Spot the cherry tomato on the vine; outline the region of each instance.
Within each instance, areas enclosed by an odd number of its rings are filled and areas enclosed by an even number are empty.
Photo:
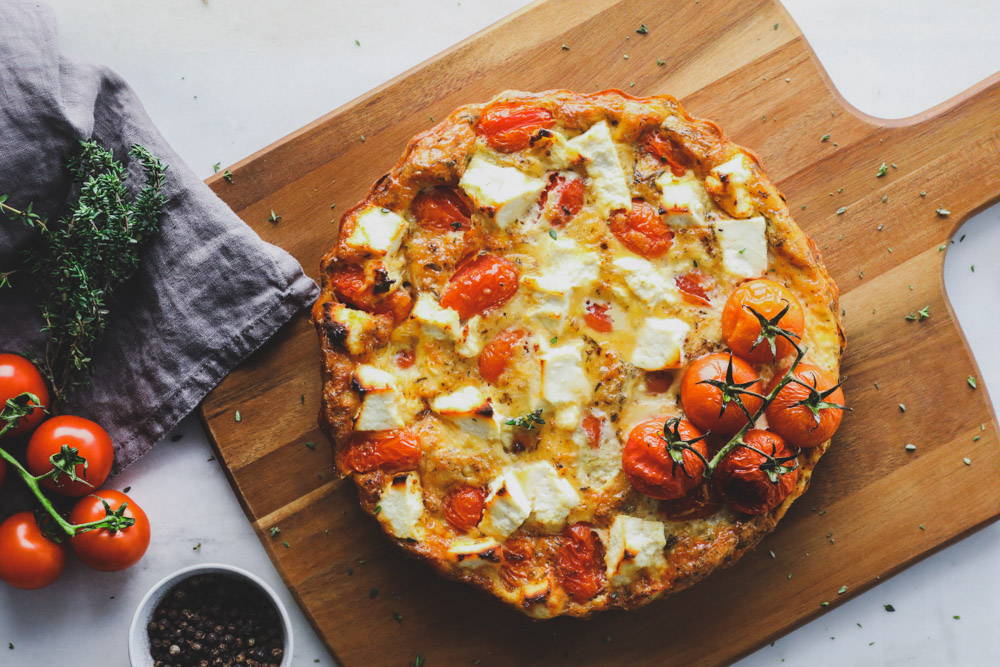
[[[75,473],[82,481],[73,481],[64,473],[59,473],[57,477],[41,480],[43,486],[64,496],[79,497],[95,491],[105,482],[112,468],[114,451],[110,436],[101,426],[91,420],[74,416],[64,415],[51,418],[38,427],[30,438],[26,452],[27,467],[32,475],[39,476],[46,474],[53,468],[49,458],[59,453],[64,445],[77,449],[79,456],[86,459],[87,465],[81,463],[75,464]]]
[[[610,230],[629,250],[646,258],[656,258],[665,254],[673,244],[674,233],[666,222],[661,218],[657,209],[642,199],[634,199],[630,211],[621,210],[613,212],[609,221]]]
[[[623,469],[626,476],[635,488],[649,497],[660,499],[678,499],[702,482],[705,469],[704,458],[708,456],[707,447],[700,431],[688,420],[680,420],[667,427],[671,432],[665,433],[665,419],[655,418],[643,422],[634,427],[630,433],[623,451]],[[690,449],[680,449],[681,463],[676,462],[668,450],[668,443],[665,438],[685,441]]]
[[[776,434],[765,430],[751,429],[742,437],[745,443],[759,451],[743,446],[737,446],[720,462],[714,473],[716,488],[729,505],[736,511],[756,515],[772,510],[783,502],[795,487],[798,480],[798,468],[792,469],[795,464],[793,453],[787,446],[782,438]]]
[[[483,488],[465,485],[458,485],[449,490],[444,499],[444,515],[448,522],[460,530],[468,531],[475,527],[481,521],[486,494]]]
[[[754,363],[771,363],[775,358],[767,339],[757,342],[762,329],[759,319],[748,308],[752,309],[768,320],[774,320],[787,305],[788,309],[778,322],[778,326],[801,338],[804,331],[804,314],[800,303],[788,288],[774,281],[765,278],[743,282],[727,299],[721,318],[723,335],[728,346],[738,355]],[[778,359],[794,352],[794,346],[780,334],[774,338]]]
[[[26,511],[14,514],[0,524],[0,579],[12,586],[23,589],[38,589],[49,585],[61,575],[67,562],[67,550],[65,545],[57,543],[45,537],[38,525],[32,512]]]
[[[747,417],[732,398],[722,411],[724,393],[717,387],[704,381],[726,382],[730,363],[732,367],[732,379],[734,383],[744,385],[746,390],[761,394],[761,384],[755,371],[746,361],[728,353],[712,353],[698,358],[690,364],[681,382],[681,401],[688,419],[701,429],[719,435],[734,434],[747,423]],[[754,395],[736,394],[751,415],[761,407],[762,400]]]
[[[460,266],[444,289],[440,302],[441,307],[450,307],[457,311],[463,321],[489,308],[500,305],[510,299],[517,291],[519,284],[519,273],[515,264],[501,256],[485,254]]]
[[[422,450],[419,440],[412,432],[405,428],[393,430],[354,433],[350,444],[342,454],[341,467],[348,472],[368,473],[377,470],[405,470],[414,469],[421,458]]]
[[[553,114],[546,109],[539,107],[526,107],[516,103],[501,103],[488,107],[481,115],[476,130],[477,134],[481,136],[491,148],[503,152],[512,152],[530,147],[532,138],[539,130],[553,127],[556,123]]]
[[[830,439],[839,427],[844,409],[836,407],[822,407],[820,403],[844,406],[844,395],[839,387],[830,392],[837,384],[826,372],[817,367],[804,363],[798,365],[793,372],[794,381],[785,385],[765,411],[769,429],[780,435],[791,444],[804,448],[815,447]],[[776,373],[768,389],[768,393],[778,384],[785,372]],[[810,403],[817,409],[815,413],[809,408]]]
[[[0,408],[9,400],[27,391],[38,397],[40,406],[35,408],[27,415],[19,420],[16,426],[4,434],[5,437],[27,434],[45,419],[46,412],[51,406],[51,397],[47,383],[36,367],[25,358],[15,354],[0,354]],[[0,429],[6,424],[0,422]]]
[[[135,502],[123,493],[113,490],[104,489],[80,499],[71,511],[69,519],[71,523],[78,524],[88,523],[104,519],[107,515],[103,499],[113,512],[127,502],[123,515],[136,520],[132,526],[113,532],[105,528],[79,533],[70,540],[70,545],[77,557],[86,565],[96,570],[108,572],[124,570],[138,562],[145,553],[150,541],[150,525],[147,515]]]
[[[417,194],[411,205],[411,209],[419,225],[424,228],[443,232],[452,231],[462,231],[471,227],[470,208],[454,188],[439,186]]]
[[[494,384],[498,381],[508,364],[514,349],[527,334],[525,330],[515,327],[511,327],[500,332],[488,343],[484,347],[478,358],[478,367],[481,377],[489,383]]]
[[[606,579],[600,540],[588,524],[579,523],[567,527],[560,537],[561,544],[556,554],[555,563],[556,572],[564,588],[571,598],[579,603],[592,599],[603,587]]]

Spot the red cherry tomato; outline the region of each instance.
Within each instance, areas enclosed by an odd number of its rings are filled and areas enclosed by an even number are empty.
[[[660,499],[671,499],[680,498],[702,482],[705,469],[703,458],[707,456],[707,446],[703,438],[689,446],[701,454],[702,458],[688,449],[681,452],[681,464],[675,463],[668,452],[667,443],[664,439],[664,427],[666,419],[655,418],[643,422],[634,427],[628,437],[623,453],[623,469],[626,476],[635,488],[649,497]],[[677,435],[684,441],[694,440],[702,435],[689,421],[681,420],[676,423]]]
[[[787,304],[788,310],[777,325],[800,338],[804,331],[804,314],[798,299],[783,285],[769,279],[758,279],[742,283],[729,297],[724,307],[721,319],[723,336],[728,346],[738,355],[754,363],[771,363],[775,358],[768,342],[764,340],[754,345],[761,332],[760,322],[747,308],[751,308],[769,320],[777,316]],[[792,344],[782,336],[776,336],[777,357],[781,358],[794,352]]]
[[[6,401],[28,391],[38,397],[41,407],[46,409],[35,408],[27,415],[21,418],[13,429],[7,431],[4,436],[13,436],[27,434],[45,419],[46,412],[51,406],[51,396],[45,379],[32,363],[18,354],[0,354],[0,407],[6,404]],[[6,424],[0,422],[0,429]]]
[[[598,332],[605,333],[611,332],[613,328],[611,317],[608,312],[610,306],[606,303],[588,302],[585,309],[584,316],[584,320],[588,327]]]
[[[531,139],[539,130],[551,128],[555,125],[553,114],[546,109],[539,107],[526,107],[518,103],[496,103],[482,112],[476,130],[477,134],[482,137],[492,149],[503,152],[511,152],[525,149],[531,145]]]
[[[519,273],[516,266],[510,261],[500,256],[486,254],[462,265],[452,277],[443,292],[440,302],[441,307],[450,307],[457,311],[463,321],[490,308],[503,304],[516,293],[519,283]]]
[[[40,589],[52,583],[63,573],[67,560],[67,550],[65,545],[57,543],[45,537],[38,525],[32,512],[26,511],[14,514],[0,524],[0,579],[14,587],[22,589]]]
[[[556,554],[555,563],[556,573],[563,587],[571,598],[579,603],[592,599],[605,585],[605,574],[600,540],[589,525],[580,523],[567,527],[560,537],[560,545]]]
[[[114,451],[110,436],[99,424],[87,419],[66,415],[51,418],[38,427],[32,435],[26,451],[27,468],[32,475],[39,476],[46,474],[53,468],[49,458],[59,453],[64,445],[74,448],[87,462],[86,469],[83,463],[75,465],[75,473],[82,481],[72,481],[65,473],[60,473],[55,480],[48,478],[42,481],[43,486],[64,496],[79,497],[95,491],[105,482],[112,468]]]
[[[793,378],[809,386],[804,386],[793,381],[786,384],[765,411],[769,428],[793,445],[805,448],[815,447],[830,439],[839,427],[844,411],[838,408],[820,408],[817,416],[801,401],[808,401],[813,393],[810,387],[820,394],[832,389],[837,383],[820,368],[807,364],[799,364],[793,374]],[[820,401],[844,406],[844,394],[839,387],[824,398],[815,397]],[[768,393],[777,385],[785,372],[776,373],[768,388]]]
[[[486,495],[485,491],[479,487],[460,485],[449,490],[444,500],[444,516],[452,525],[462,531],[468,531],[478,525],[482,517]]]
[[[661,218],[656,208],[641,199],[634,199],[630,211],[614,211],[608,223],[612,232],[630,251],[647,258],[656,258],[665,254],[673,244],[674,234],[670,228]]]
[[[341,468],[348,472],[367,473],[376,470],[413,470],[419,462],[422,454],[422,448],[416,436],[407,429],[367,432],[355,432],[347,449],[342,452]]]
[[[79,533],[70,540],[70,545],[77,556],[85,565],[99,571],[110,572],[127,569],[139,561],[146,551],[150,541],[150,525],[146,514],[135,502],[123,493],[105,488],[79,500],[71,512],[69,519],[71,523],[80,524],[98,521],[107,516],[104,500],[113,512],[127,503],[123,516],[136,520],[132,526],[113,532],[105,528]]]
[[[558,227],[567,223],[582,209],[585,198],[585,184],[581,178],[569,179],[559,175],[552,174],[548,188],[542,193],[540,205],[548,211],[548,216],[552,225]]]
[[[714,385],[701,383],[707,380],[726,382],[728,367],[732,363],[733,383],[754,383],[745,389],[761,394],[761,386],[756,373],[746,361],[727,353],[713,353],[697,358],[687,369],[681,383],[681,399],[686,415],[698,428],[719,435],[733,434],[746,424],[747,418],[734,401],[730,401],[723,412],[723,395],[721,390]],[[760,398],[740,393],[739,398],[752,416],[763,403]]]
[[[419,225],[424,228],[442,232],[453,231],[464,231],[471,227],[470,208],[454,188],[439,186],[420,193],[414,199],[410,208]]]
[[[712,305],[708,294],[714,287],[714,280],[709,276],[697,270],[692,270],[685,274],[675,277],[675,284],[685,300],[696,305]]]
[[[495,384],[503,373],[507,366],[514,349],[527,334],[525,330],[513,327],[504,330],[499,333],[483,348],[478,359],[478,368],[482,378],[491,384]]]
[[[657,158],[663,163],[668,165],[675,176],[683,176],[691,162],[687,156],[676,143],[653,130],[647,133],[641,142],[643,149]]]
[[[768,455],[781,461],[793,454],[779,435],[763,430],[751,429],[742,437],[745,443],[768,456],[765,456],[747,447],[737,446],[720,462],[714,473],[716,488],[729,505],[736,511],[756,515],[772,510],[783,502],[795,487],[798,479],[798,469],[785,472],[771,482],[766,467],[776,468],[773,461],[769,462]],[[785,464],[794,465],[794,459]]]

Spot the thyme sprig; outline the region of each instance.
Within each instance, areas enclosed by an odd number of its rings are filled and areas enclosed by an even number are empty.
[[[504,423],[507,425],[522,428],[527,430],[531,430],[535,428],[535,425],[545,425],[546,421],[541,417],[542,409],[538,409],[530,413],[509,420]]]
[[[45,331],[48,335],[44,356],[39,362],[40,369],[52,384],[57,402],[79,386],[88,384],[87,373],[93,353],[109,321],[109,303],[116,289],[134,274],[140,263],[140,251],[158,229],[160,213],[166,201],[163,191],[165,167],[148,149],[135,144],[128,154],[140,164],[145,182],[134,199],[130,197],[124,184],[129,174],[111,152],[90,139],[81,143],[80,153],[69,160],[67,167],[73,178],[76,198],[66,215],[55,222],[47,221],[34,211],[32,204],[21,210],[7,204],[8,195],[0,196],[0,210],[10,218],[40,232],[41,242],[24,252],[24,268],[34,279],[39,297]],[[0,275],[0,287],[8,283],[13,270]]]

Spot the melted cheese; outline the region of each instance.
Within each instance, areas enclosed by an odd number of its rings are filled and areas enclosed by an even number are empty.
[[[711,170],[709,174],[709,178],[713,184],[716,182],[721,185],[720,191],[731,197],[733,206],[728,211],[736,218],[749,218],[754,212],[753,196],[748,185],[753,178],[753,170],[749,160],[745,154],[738,153],[729,160]]]
[[[360,365],[355,369],[354,379],[365,395],[354,425],[356,431],[375,431],[402,428],[405,424],[400,415],[400,407],[401,399],[394,376],[386,372],[369,365]]]
[[[562,477],[553,465],[547,461],[536,461],[513,471],[532,506],[532,517],[551,532],[561,530],[569,513],[580,504],[580,497],[572,484]]]
[[[637,336],[631,360],[636,367],[649,371],[680,368],[684,360],[683,347],[690,327],[685,321],[674,318],[646,318]]]
[[[464,431],[475,437],[485,439],[491,439],[500,437],[502,418],[493,408],[491,400],[487,397],[475,386],[467,386],[452,392],[436,396],[431,402],[431,409],[452,422]]]
[[[666,221],[673,226],[706,226],[705,213],[711,208],[708,195],[702,183],[692,171],[687,171],[683,177],[676,177],[668,170],[656,179],[655,183],[661,192],[660,203],[665,212]]]
[[[349,353],[356,356],[362,354],[365,350],[363,342],[364,334],[374,328],[375,324],[373,316],[366,312],[354,309],[339,303],[335,303],[330,305],[327,311],[331,321],[340,326],[343,331],[343,344]]]
[[[531,501],[513,471],[508,470],[491,482],[489,494],[485,502],[483,517],[478,526],[479,530],[485,535],[502,540],[519,528],[530,515],[532,511]]]
[[[655,266],[647,260],[632,256],[625,256],[614,260],[613,265],[616,270],[633,294],[651,308],[663,302],[670,303],[676,302],[679,297],[673,281],[673,275],[665,268]]]

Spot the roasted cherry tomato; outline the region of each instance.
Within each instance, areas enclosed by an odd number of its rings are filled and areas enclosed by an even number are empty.
[[[601,549],[601,542],[589,525],[579,523],[567,527],[560,537],[560,545],[556,554],[555,563],[556,573],[563,587],[572,599],[581,603],[590,600],[605,586],[605,571]]]
[[[515,348],[528,332],[515,327],[504,330],[497,334],[490,342],[485,345],[478,358],[478,368],[482,378],[491,384],[495,384],[506,368]]]
[[[63,573],[67,560],[67,550],[65,545],[59,544],[45,537],[38,525],[32,512],[26,511],[13,514],[0,524],[0,579],[14,587],[24,589],[40,589],[52,583]]]
[[[584,314],[584,320],[588,327],[595,331],[602,333],[609,333],[613,329],[611,317],[608,312],[609,308],[609,304],[605,303],[591,302],[587,302]]]
[[[59,473],[56,478],[47,478],[42,481],[43,486],[64,496],[79,497],[95,491],[104,483],[110,473],[114,458],[114,450],[110,436],[101,426],[90,420],[74,416],[65,415],[51,418],[38,427],[32,435],[26,450],[26,466],[33,476],[41,476],[52,470],[51,457],[60,453],[64,445],[76,449],[79,456],[86,459],[86,466],[81,462],[74,466],[76,476],[84,481],[73,481],[64,473]]]
[[[795,487],[798,479],[798,471],[794,455],[780,436],[769,431],[753,429],[744,434],[743,440],[748,446],[737,446],[720,462],[714,473],[714,479],[718,492],[735,511],[755,515],[770,511],[782,503]]]
[[[439,231],[462,231],[471,227],[470,210],[466,203],[454,188],[439,186],[420,193],[414,198],[410,208],[419,225],[424,228]]]
[[[343,302],[355,308],[377,314],[391,314],[396,324],[405,320],[412,308],[412,298],[406,289],[397,289],[387,296],[383,294],[391,289],[392,281],[383,269],[375,269],[375,279],[370,281],[361,268],[355,265],[342,265],[331,272],[329,279],[336,295]]]
[[[761,394],[761,384],[755,371],[746,361],[727,353],[714,353],[700,357],[691,363],[682,380],[681,387],[681,401],[688,419],[701,429],[719,435],[734,434],[747,423],[747,417],[732,398],[724,405],[723,391],[706,381],[728,382],[727,376],[731,364],[733,384],[747,385],[744,389]],[[762,400],[754,396],[743,394],[736,394],[751,415],[761,407]]]
[[[665,393],[673,386],[675,379],[674,371],[670,370],[649,371],[644,374],[643,386],[646,392],[652,394],[661,394]]]
[[[609,220],[610,230],[630,251],[647,258],[656,258],[665,254],[673,244],[674,234],[670,227],[661,218],[656,208],[641,199],[634,199],[630,211],[614,211]]]
[[[516,293],[519,283],[519,273],[516,266],[510,261],[500,256],[485,254],[461,266],[452,277],[445,288],[440,301],[441,307],[450,307],[457,311],[463,321],[490,308],[503,304]]]
[[[476,130],[477,134],[482,137],[492,149],[503,152],[511,152],[525,149],[530,146],[532,137],[541,129],[548,129],[556,125],[552,112],[540,107],[527,107],[514,103],[498,103],[487,108],[481,115]]]
[[[595,416],[592,412],[587,412],[583,418],[581,426],[587,436],[587,441],[588,445],[592,450],[596,450],[600,448],[602,430],[604,418]]]
[[[70,540],[70,545],[77,556],[85,565],[99,571],[109,572],[127,569],[139,561],[145,553],[150,541],[150,525],[146,514],[135,502],[123,493],[113,490],[103,489],[79,500],[71,512],[69,519],[71,523],[80,524],[98,521],[107,516],[105,501],[112,512],[127,504],[123,516],[134,519],[135,523],[127,528],[113,532],[105,528],[79,533]]]
[[[822,407],[821,403],[844,406],[844,394],[828,374],[820,368],[806,364],[799,364],[793,373],[794,380],[785,385],[765,411],[769,428],[793,445],[806,448],[815,447],[830,439],[839,427],[843,414],[843,407]],[[768,393],[777,385],[785,372],[776,373],[768,389]]]
[[[708,292],[714,288],[714,281],[711,277],[697,270],[692,270],[685,274],[675,277],[674,283],[686,301],[699,305],[712,305],[708,293]]]
[[[35,408],[27,415],[19,420],[16,426],[6,432],[4,436],[14,436],[28,433],[45,419],[46,412],[51,406],[51,396],[46,382],[41,374],[31,362],[16,354],[0,354],[0,407],[6,404],[6,401],[28,391],[38,397],[41,406]],[[1,428],[6,423],[0,423]]]
[[[643,422],[634,427],[630,433],[623,451],[623,469],[626,476],[635,488],[649,497],[660,499],[678,499],[702,482],[706,464],[703,459],[707,457],[707,447],[702,435],[695,426],[686,420],[670,420],[654,418]],[[680,462],[675,461],[668,450],[668,440],[671,448],[682,458]]]
[[[533,558],[534,554],[534,548],[533,539],[526,537],[511,537],[503,545],[501,552],[501,564],[499,570],[499,576],[509,589],[515,589],[531,578],[535,570]]]
[[[420,461],[422,450],[419,440],[413,433],[406,429],[354,433],[349,446],[343,456],[341,467],[349,472],[367,473],[378,469],[390,471],[414,469]]]
[[[548,211],[549,220],[553,226],[561,226],[567,223],[582,209],[585,198],[585,185],[583,180],[578,178],[569,179],[554,173],[550,178],[550,184],[542,194],[541,206]]]
[[[683,497],[676,499],[660,501],[659,510],[668,520],[681,522],[706,518],[714,515],[722,509],[724,502],[712,483],[703,483],[696,487]]]
[[[654,130],[647,133],[641,142],[643,149],[657,158],[663,163],[668,165],[675,176],[683,176],[691,162],[690,160],[677,143],[665,137]]]
[[[783,285],[769,279],[758,279],[742,283],[729,297],[724,307],[721,319],[723,336],[728,346],[739,356],[756,363],[769,363],[776,358],[767,340],[757,341],[761,334],[761,325],[759,320],[748,308],[752,309],[768,320],[774,319],[787,306],[788,310],[776,325],[800,338],[804,331],[804,317],[802,308],[797,298]],[[777,357],[781,358],[794,352],[792,344],[779,334],[775,339]]]
[[[452,525],[462,531],[468,531],[478,525],[482,517],[486,495],[485,491],[479,487],[460,485],[449,490],[444,499],[444,516]]]

